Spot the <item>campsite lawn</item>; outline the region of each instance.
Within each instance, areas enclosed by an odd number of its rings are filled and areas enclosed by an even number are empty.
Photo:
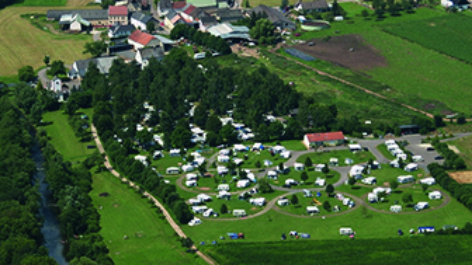
[[[386,148],[385,144],[381,144],[376,147],[379,152],[386,158],[390,160],[394,160],[396,158],[387,150],[387,146]]]
[[[0,76],[7,76],[16,75],[18,69],[26,65],[29,65],[36,69],[44,65],[43,60],[45,55],[49,55],[52,61],[57,60],[61,60],[70,65],[73,61],[83,59],[88,56],[83,53],[83,47],[85,43],[92,40],[91,35],[58,35],[38,28],[32,25],[29,20],[18,17],[22,14],[44,13],[51,8],[43,7],[8,7],[0,11],[0,64],[2,67],[0,70]]]
[[[403,169],[390,167],[388,164],[382,164],[381,167],[383,168],[376,170],[372,170],[369,176],[373,176],[376,177],[378,186],[388,186],[388,182],[392,181],[392,180],[396,181],[398,176],[412,175],[415,179],[415,181],[417,181],[421,178],[425,178],[425,174],[424,171],[420,168],[416,171],[412,172],[408,172]]]
[[[181,247],[174,232],[166,221],[160,218],[156,212],[156,209],[151,207],[147,200],[143,198],[131,188],[129,188],[108,172],[93,175],[93,189],[90,194],[96,207],[102,206],[104,209],[98,209],[100,216],[100,224],[102,229],[99,233],[104,237],[104,241],[110,250],[110,256],[116,265],[125,264],[152,264],[158,261],[162,264],[204,264],[201,260],[190,254],[185,253],[184,248]],[[98,195],[103,192],[107,192],[111,195],[103,198]],[[136,232],[142,232],[143,236],[139,237],[134,236]],[[129,236],[128,240],[123,239],[124,235]]]
[[[348,238],[339,235],[339,227],[352,227],[356,232],[356,238],[387,238],[397,236],[397,230],[402,229],[404,231],[421,226],[434,226],[438,228],[448,224],[463,227],[466,222],[470,221],[472,217],[472,213],[465,207],[452,198],[451,201],[446,207],[428,212],[421,212],[413,214],[399,214],[377,213],[369,210],[363,206],[357,206],[353,212],[338,216],[326,216],[326,219],[299,218],[282,214],[273,210],[258,217],[250,219],[234,221],[221,221],[207,220],[201,225],[197,227],[193,227],[183,226],[184,231],[196,242],[204,241],[208,243],[219,238],[229,232],[244,232],[247,238],[243,241],[279,241],[281,233],[287,233],[291,231],[310,233],[313,239],[317,240],[334,239],[348,240]],[[353,194],[346,184],[347,192]]]
[[[431,209],[434,209],[443,203],[444,198],[437,200],[430,200],[428,197],[428,193],[434,190],[438,190],[440,187],[431,187],[425,192],[422,191],[421,187],[411,188],[399,188],[383,199],[385,200],[377,203],[369,203],[366,196],[365,200],[367,204],[368,203],[374,208],[388,212],[391,206],[396,204],[402,206],[402,212],[414,212],[413,205],[419,202],[428,202]],[[403,194],[411,194],[413,198],[413,202],[406,204],[402,201]]]
[[[278,141],[265,143],[262,145],[267,146],[271,146],[271,147],[276,145],[279,144],[287,149],[287,150],[292,151],[303,151],[308,149],[306,147],[301,140],[285,140],[283,141]]]
[[[199,178],[197,182],[199,186],[190,188],[193,190],[200,191],[203,193],[207,191],[210,192],[216,192],[216,189],[219,184],[229,184],[230,188],[230,192],[241,191],[249,188],[255,186],[255,183],[251,182],[249,187],[243,188],[237,188],[236,184],[239,179],[237,176],[231,176],[227,175],[223,177],[217,176],[219,175],[214,175],[213,177],[201,178]],[[182,183],[185,184],[185,178]]]
[[[61,6],[65,6],[68,1],[69,0],[25,0],[21,3],[15,4],[15,6],[36,7],[46,7]]]
[[[278,186],[282,186],[285,184],[285,180],[289,179],[289,178],[299,182],[300,184],[299,186],[295,186],[295,188],[312,188],[316,187],[319,188],[323,188],[318,186],[313,186],[314,182],[317,178],[326,179],[326,184],[333,184],[337,182],[340,178],[340,173],[334,170],[330,170],[327,174],[320,172],[304,170],[307,172],[308,178],[306,182],[303,182],[300,177],[303,171],[297,171],[292,168],[288,174],[279,174],[276,180],[270,179],[270,183]]]
[[[265,167],[264,164],[264,160],[268,160],[274,163],[273,164],[271,167],[277,166],[280,163],[287,161],[287,159],[282,158],[278,155],[276,155],[272,156],[268,150],[264,150],[255,152],[250,151],[238,153],[235,157],[234,155],[233,158],[239,158],[244,160],[244,161],[241,167],[244,168],[249,168],[254,169],[256,168],[255,164],[258,160],[261,164],[261,167]]]
[[[72,162],[84,160],[88,156],[94,153],[98,149],[88,149],[87,146],[90,145],[95,145],[93,141],[85,142],[81,142],[75,135],[74,131],[70,126],[68,122],[68,116],[60,110],[58,111],[50,112],[43,114],[43,122],[47,124],[52,123],[43,127],[46,131],[49,137],[51,142],[58,152],[62,154],[65,160],[74,161]],[[89,114],[89,120],[91,120],[91,109],[84,112]]]
[[[371,153],[367,151],[363,151],[355,153],[351,152],[348,150],[337,150],[330,151],[326,152],[315,152],[302,155],[297,159],[297,162],[304,163],[308,156],[312,160],[313,164],[324,164],[329,163],[330,158],[338,158],[339,166],[346,166],[345,159],[348,158],[352,159],[355,162],[352,164],[356,164],[368,162],[369,158],[375,160],[375,157]]]
[[[299,201],[298,205],[279,206],[282,210],[292,214],[303,216],[311,216],[307,214],[306,207],[309,206],[315,206],[319,209],[320,213],[313,214],[313,216],[327,216],[334,213],[333,211],[333,207],[336,206],[340,207],[340,212],[346,211],[348,209],[348,206],[344,206],[341,201],[335,198],[331,198],[327,196],[325,192],[322,192],[322,197],[316,197],[316,192],[313,192],[314,197],[305,198],[302,193],[296,193],[297,197],[298,197]],[[325,210],[322,205],[325,201],[329,202],[330,207],[329,211]],[[291,195],[287,197],[290,201]],[[317,200],[318,204],[313,200]]]

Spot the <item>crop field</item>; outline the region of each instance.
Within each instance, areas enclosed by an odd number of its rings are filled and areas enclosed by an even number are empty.
[[[17,6],[27,6],[34,7],[32,6],[44,7],[61,6],[65,6],[68,1],[69,0],[25,0],[21,3],[17,4],[14,5]]]
[[[443,11],[425,8],[416,9],[414,14],[403,14],[398,17],[388,17],[381,21],[373,19],[367,20],[359,16],[359,6],[353,3],[343,3],[342,6],[348,11],[350,19],[342,22],[333,22],[330,29],[317,32],[301,32],[300,38],[304,40],[321,39],[328,36],[337,37],[355,34],[361,36],[366,43],[373,47],[385,60],[385,66],[372,68],[364,70],[344,68],[328,62],[334,59],[325,61],[319,60],[303,63],[347,80],[400,102],[402,102],[434,114],[449,114],[455,112],[463,112],[470,116],[472,115],[472,108],[466,99],[472,96],[472,92],[467,88],[472,79],[469,74],[472,69],[472,65],[467,64],[435,50],[429,49],[419,44],[385,32],[383,28],[407,24],[411,26],[418,25],[419,31],[423,25],[426,31],[431,25],[424,26],[423,21],[435,20],[440,21],[445,17],[446,24],[450,17]],[[472,20],[472,17],[459,15],[454,21],[462,19],[464,21]],[[467,28],[469,23],[465,23],[453,32],[458,32]],[[456,47],[449,42],[447,38],[442,39],[446,46]],[[420,34],[412,32],[411,36],[421,38]],[[436,41],[431,44],[429,45],[436,45]],[[409,34],[408,30],[403,34]],[[447,73],[442,69],[448,69]],[[465,43],[461,46],[469,44]]]
[[[26,65],[30,65],[36,69],[44,65],[43,60],[45,55],[50,55],[51,61],[58,60],[62,60],[67,64],[71,64],[73,61],[88,58],[82,53],[84,44],[92,40],[91,35],[58,35],[54,34],[49,31],[42,30],[34,26],[26,19],[20,18],[20,14],[45,13],[50,8],[42,7],[8,7],[0,11],[0,64],[2,67],[0,70],[0,76],[7,76],[16,75],[19,68]]]
[[[289,242],[249,243],[241,244],[227,243],[216,246],[207,246],[204,251],[209,254],[218,262],[230,265],[243,264],[312,264],[315,259],[317,264],[327,264],[348,265],[352,264],[375,265],[379,264],[392,265],[415,264],[471,264],[470,249],[472,245],[472,237],[468,236],[415,236],[411,238],[406,234],[401,238],[366,240],[346,240],[342,242],[333,240],[321,241],[305,241],[301,239],[288,239]]]
[[[460,14],[448,14],[450,15],[417,21],[414,23],[399,23],[388,25],[384,25],[380,28],[387,32],[418,44],[426,48],[431,49],[469,63],[472,63],[472,55],[470,52],[470,43],[472,43],[472,36],[469,34],[472,29],[470,25],[472,21],[472,17]]]
[[[100,234],[104,237],[104,241],[110,250],[110,256],[116,265],[137,264],[155,264],[158,260],[160,264],[205,264],[202,260],[195,258],[192,254],[185,253],[185,249],[181,247],[174,232],[168,223],[164,220],[160,219],[154,208],[144,199],[132,189],[125,185],[110,173],[95,174],[93,177],[93,189],[90,194],[100,215],[100,224],[102,228]],[[108,192],[110,196],[98,196],[104,192]],[[126,241],[124,238],[125,235],[129,237]]]

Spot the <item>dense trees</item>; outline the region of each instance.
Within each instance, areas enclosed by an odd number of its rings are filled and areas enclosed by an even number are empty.
[[[27,82],[32,81],[35,77],[35,75],[34,70],[32,66],[24,66],[18,70],[18,79],[21,81]]]
[[[64,62],[59,60],[57,60],[52,62],[50,68],[47,72],[49,74],[53,76],[61,75],[65,75],[66,73],[66,69],[64,65]]]
[[[198,31],[196,29],[185,24],[178,24],[171,30],[170,38],[175,40],[182,37],[192,41],[199,45],[201,45],[205,47],[220,53],[221,54],[231,54],[231,49],[228,43],[224,39],[211,35],[210,33]]]
[[[259,43],[264,44],[274,44],[276,40],[275,35],[275,27],[271,21],[267,19],[263,18],[258,20],[257,21],[254,27],[250,30],[250,34],[251,38],[260,40],[259,41]]]
[[[85,49],[83,53],[85,54],[88,53],[92,55],[94,57],[98,57],[102,54],[106,52],[108,45],[103,41],[92,41],[94,42],[89,42],[85,44],[84,49]]]

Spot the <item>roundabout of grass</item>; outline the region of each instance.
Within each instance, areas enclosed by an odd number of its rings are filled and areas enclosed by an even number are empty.
[[[362,199],[372,208],[380,210],[384,212],[390,212],[390,206],[395,205],[402,205],[402,212],[416,213],[420,214],[421,211],[415,211],[413,207],[416,203],[421,202],[429,202],[429,208],[422,211],[428,211],[436,209],[444,203],[445,199],[444,197],[438,200],[432,200],[428,198],[428,193],[432,191],[438,190],[431,187],[427,190],[424,193],[421,188],[400,188],[385,197],[383,201],[380,201],[376,203],[372,203],[368,202],[366,194]],[[401,200],[405,194],[411,194],[414,202],[405,203]]]
[[[375,160],[375,157],[371,153],[367,151],[363,151],[355,153],[351,152],[348,150],[333,150],[335,151],[323,152],[315,152],[302,155],[297,159],[297,162],[304,163],[309,156],[313,163],[314,164],[324,164],[329,163],[330,158],[337,158],[339,161],[339,166],[349,166],[345,163],[345,159],[348,158],[352,159],[355,162],[352,164],[356,164],[368,162],[369,158]]]
[[[285,183],[285,180],[289,179],[293,179],[301,184],[298,186],[293,187],[299,189],[306,188],[321,188],[326,187],[315,186],[314,183],[317,178],[326,179],[326,185],[336,183],[340,178],[340,173],[332,169],[326,174],[321,172],[311,171],[297,171],[292,168],[288,174],[279,174],[277,179],[269,179],[269,182],[274,185],[282,187]],[[306,172],[309,178],[304,182],[302,181],[301,176],[302,172]]]

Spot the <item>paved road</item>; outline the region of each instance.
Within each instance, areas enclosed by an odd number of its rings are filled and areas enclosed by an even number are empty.
[[[183,231],[179,225],[174,221],[172,217],[164,206],[152,195],[147,192],[144,192],[143,195],[152,200],[157,207],[161,210],[164,216],[179,237],[187,238],[186,234]],[[138,185],[122,176],[114,169],[110,163],[107,155],[104,156],[105,160],[104,165],[114,176],[118,178],[123,182],[128,183],[132,188],[139,189]],[[97,134],[96,129],[92,123],[91,128],[92,135],[101,154],[106,154],[102,144]],[[195,246],[191,247],[196,250],[196,254],[199,256],[209,264],[214,265],[216,263],[206,255],[201,252],[197,250]]]

